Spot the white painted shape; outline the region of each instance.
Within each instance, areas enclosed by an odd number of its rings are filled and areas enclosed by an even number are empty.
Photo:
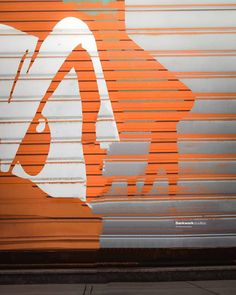
[[[5,150],[6,145],[1,147],[5,152],[0,154],[11,163],[14,158],[20,143],[24,136],[38,108],[40,101],[46,93],[54,77],[67,57],[75,47],[81,44],[90,56],[93,64],[98,86],[100,96],[108,100],[102,102],[98,115],[99,119],[102,119],[104,115],[111,119],[106,124],[98,122],[96,125],[96,133],[99,139],[100,128],[108,127],[109,133],[112,140],[119,140],[119,137],[107,88],[103,75],[102,66],[99,57],[94,36],[86,24],[82,21],[73,17],[61,20],[54,28],[41,45],[39,52],[30,69],[26,74],[30,60],[27,59],[27,66],[23,65],[23,67],[13,93],[12,98],[10,103],[5,103],[1,109],[2,113],[7,113],[8,118],[26,118],[27,122],[10,126],[15,128],[12,134],[18,138],[18,143],[13,144],[11,149]],[[86,169],[83,157],[83,150],[81,142],[82,130],[82,108],[77,80],[63,80],[52,96],[45,104],[42,114],[47,120],[51,135],[51,141],[48,158],[43,168],[38,175],[32,176],[25,172],[20,163],[17,163],[11,172],[17,176],[31,180],[46,193],[53,197],[77,197],[84,201],[86,200]],[[4,46],[0,47],[0,55],[6,49],[8,53],[10,52],[19,54],[19,47],[18,52],[12,51],[16,43],[25,45],[22,50],[23,54],[29,48],[24,40],[33,40],[34,49],[30,48],[30,51],[34,51],[36,45],[37,39],[22,33],[22,35],[2,37],[1,41],[6,42],[6,48]],[[55,142],[59,139],[72,139],[77,150],[71,150],[65,151],[65,147]],[[80,160],[80,163],[66,162],[67,163],[58,162],[52,163],[53,159],[59,158],[64,154],[70,154],[71,158]],[[80,183],[64,183],[55,184],[56,180],[68,182],[68,176],[74,178],[84,180]],[[6,130],[1,123],[1,139],[8,141],[7,132],[9,132],[8,124],[6,124]],[[9,97],[12,81],[4,82],[4,87],[8,89],[1,96]],[[44,69],[51,69],[47,74],[47,79],[36,79],[37,75]],[[42,132],[45,127],[45,121],[42,121],[37,128],[37,131]],[[44,54],[51,54],[60,53],[60,58],[49,58]],[[39,98],[34,102],[22,101],[22,97],[27,98]],[[76,31],[74,35],[66,34],[67,29]],[[11,167],[3,164],[1,168],[4,172]],[[75,101],[68,100],[71,96],[80,98]],[[64,96],[64,100],[56,101],[57,96]],[[68,75],[72,75],[77,76],[73,68]],[[48,183],[41,184],[42,180]],[[13,32],[15,29],[8,27]],[[58,34],[58,30],[61,30],[61,34]],[[21,104],[19,108],[19,101],[21,101]]]
[[[27,72],[29,69],[30,64],[32,59],[33,53],[28,52],[26,56],[25,57],[23,64],[21,66],[21,76],[27,75],[28,74]]]
[[[119,135],[114,117],[112,110],[111,102],[108,100],[102,100],[101,102],[99,111],[98,116],[98,120],[96,123],[96,136],[98,141],[102,141],[100,147],[103,149],[109,149],[110,144],[115,141],[119,141]]]
[[[60,117],[61,119],[65,118],[69,119],[80,120],[82,119],[82,105],[80,100],[76,101],[77,100],[72,100],[68,101],[64,99],[64,101],[55,101],[49,100],[47,103],[47,110],[44,110],[46,116],[46,113],[50,113],[50,119],[52,119]]]
[[[95,55],[91,50],[92,59],[91,57],[93,64],[94,68],[96,68],[97,74],[100,72],[100,78],[103,78],[104,77],[103,74],[102,66],[100,61],[99,57],[95,57]]]
[[[34,97],[43,98],[43,97],[46,93],[48,88],[49,88],[51,81],[52,80],[44,80],[30,79],[30,74],[27,78],[27,80],[23,79],[25,80],[19,79],[18,82],[16,84],[14,93],[12,99],[12,101],[17,101],[18,97],[23,97],[21,96],[30,97]]]
[[[117,129],[116,123],[113,121],[98,121],[96,124],[96,136],[98,141],[102,141],[107,140],[113,142],[119,141],[119,135]]]
[[[55,142],[51,142],[51,146],[53,151],[53,154],[48,156],[47,161],[48,162],[55,160],[60,161],[70,160],[73,161],[84,161],[83,149],[82,144],[75,143]]]
[[[6,25],[0,24],[0,56],[5,53],[10,54],[17,54],[17,56],[23,56],[25,53],[27,49],[31,55],[34,52],[38,39],[37,37],[30,35],[27,34],[16,29]],[[7,30],[9,35],[7,35],[1,34],[1,31],[5,31],[3,30]]]
[[[46,123],[45,119],[39,119],[38,124],[36,128],[36,130],[39,134],[40,133],[44,131],[46,127]]]
[[[86,169],[83,157],[83,150],[81,142],[82,128],[82,122],[52,122],[52,119],[56,117],[59,120],[69,116],[72,109],[73,109],[73,115],[78,119],[82,117],[81,101],[67,101],[67,106],[62,113],[62,111],[65,101],[56,102],[56,108],[53,101],[57,99],[52,95],[46,103],[42,112],[42,115],[46,117],[49,126],[51,137],[51,141],[53,142],[60,138],[64,140],[70,138],[72,138],[78,142],[73,144],[78,148],[76,149],[66,151],[66,147],[70,145],[50,144],[48,159],[40,173],[35,176],[31,176],[25,172],[20,164],[15,165],[13,172],[17,176],[28,179],[35,183],[46,193],[53,197],[77,197],[84,201],[86,198],[86,190],[84,187],[86,183]],[[64,153],[68,154],[69,152],[71,158],[78,158],[84,162],[80,163],[66,162],[68,163],[51,163],[49,159],[56,159],[61,157]],[[75,84],[72,88],[73,89],[77,88],[77,91],[73,93],[74,96],[79,95],[78,81],[75,80],[70,81]],[[63,80],[58,87],[60,89],[68,85],[66,80]],[[64,183],[54,185],[56,181],[61,182],[71,182],[66,185],[67,190],[65,190]],[[73,179],[79,179],[83,181],[82,183],[74,183]],[[74,68],[70,71],[73,72]],[[71,153],[73,150],[74,154]]]
[[[100,110],[99,108],[98,118],[114,119],[114,116],[112,111],[112,107],[110,101],[106,100],[102,100],[100,104]]]
[[[12,119],[12,121],[19,119],[32,120],[32,109],[36,108],[38,105],[38,101],[22,102],[13,101],[9,103],[4,102],[0,102],[0,120],[8,119]]]
[[[51,196],[59,198],[79,198],[81,201],[86,202],[86,186],[85,184],[77,183],[72,183],[68,184],[64,183],[48,183],[43,184],[37,184],[38,187],[42,190],[46,192],[47,192],[48,195]]]
[[[60,66],[64,63],[66,55],[65,53],[61,54],[61,57],[58,57],[54,52],[52,57],[44,54],[45,53],[41,52],[41,47],[40,50],[40,56],[39,53],[34,63],[34,67],[32,66],[30,71],[27,75],[28,79],[31,79],[35,77],[33,76],[43,75],[47,75],[47,77],[51,78],[55,76],[55,69],[59,69],[59,65]],[[42,65],[43,62],[43,66],[36,66],[36,60],[37,62],[39,57],[41,61],[40,64]],[[28,70],[28,66],[27,69],[25,70]],[[45,39],[44,43],[46,41]]]
[[[11,163],[15,157],[17,151],[21,142],[25,135],[30,123],[30,122],[18,124],[10,123],[8,124],[0,123],[0,136],[2,148],[1,149],[0,155],[0,159],[6,158],[9,159],[8,169],[10,169]],[[10,149],[9,146],[3,145],[2,146],[2,142],[6,141],[10,136],[11,138],[13,133],[17,134],[18,142],[16,140],[16,144],[12,145]],[[0,167],[1,172],[6,172],[6,164],[3,169],[1,166]],[[14,105],[8,104],[12,108],[17,106]],[[1,109],[0,111],[0,118],[1,116]],[[8,108],[11,110],[13,109]]]
[[[64,30],[68,29],[69,30],[74,29],[79,31],[80,30],[88,30],[88,28],[87,24],[83,21],[77,18],[72,17],[68,17],[66,18],[65,18],[56,24],[54,28],[56,30],[54,31],[60,30]]]
[[[35,176],[31,176],[26,173],[23,169],[21,165],[17,164],[15,166],[13,170],[14,174],[18,176],[20,175],[21,177],[26,178],[36,183],[45,182],[64,182],[81,181],[81,180],[85,182],[86,180],[85,166],[84,163],[52,163],[46,162],[46,163],[43,169],[39,174]],[[51,149],[50,153],[53,154],[53,149]]]
[[[3,99],[7,102],[9,98],[12,88],[14,80],[10,81],[8,81],[0,80],[0,97],[5,98]],[[1,63],[1,58],[0,61]]]
[[[49,119],[48,122],[50,127],[51,137],[51,141],[66,140],[72,140],[81,141],[82,133],[82,122],[51,122]],[[57,118],[59,119],[60,117],[58,116]]]
[[[102,149],[109,150],[110,146],[112,143],[110,142],[100,142],[100,148]]]
[[[11,144],[1,143],[0,148],[0,155],[1,155],[0,159],[1,163],[2,161],[9,162],[9,159],[11,159],[11,155],[15,153],[16,148],[18,148],[18,144],[13,144],[13,143]],[[4,172],[6,172],[5,170]]]
[[[72,74],[76,75],[75,71],[73,68],[66,76],[64,80],[63,79],[63,84],[60,84],[54,92],[53,95],[53,97],[58,96],[64,96],[69,97],[67,96],[72,96],[76,93],[77,93],[76,98],[79,100],[81,98],[79,93],[78,92],[79,85],[77,79],[70,80],[66,80],[66,77],[68,77]]]
[[[20,143],[22,139],[21,136],[23,135],[18,131],[20,130],[24,130],[25,128],[31,122],[20,122],[14,123],[8,122],[10,123],[0,123],[0,134],[1,142],[0,147],[1,149],[1,144],[6,141],[12,139],[10,140],[18,141],[18,143]],[[7,148],[6,148],[7,150],[9,149]],[[1,156],[1,152],[0,154]]]
[[[13,80],[13,82],[15,77],[20,61],[21,61],[21,57],[16,58],[2,57],[0,59],[0,78],[1,76],[3,77],[10,76]],[[26,60],[30,61],[30,58],[26,58],[25,61],[26,63]],[[1,41],[1,37],[0,35],[0,39]],[[1,56],[1,51],[0,54]],[[23,68],[22,71],[23,73]]]
[[[103,75],[102,66],[99,57],[98,53],[95,39],[91,31],[90,31],[85,23],[78,19],[72,18],[66,18],[58,23],[55,27],[56,31],[57,29],[63,30],[67,28],[74,29],[78,28],[78,34],[76,35],[63,36],[59,35],[60,37],[55,46],[55,40],[54,36],[58,38],[58,35],[53,36],[52,32],[52,37],[46,46],[44,46],[45,41],[40,49],[45,55],[46,49],[50,51],[53,45],[53,51],[59,51],[63,53],[68,50],[68,44],[75,44],[74,47],[81,44],[84,49],[89,53],[93,64],[94,70],[97,80],[98,90],[101,97],[105,97],[109,98],[109,96],[105,80],[104,81]],[[98,114],[98,118],[102,117],[105,109],[106,109],[105,113],[114,120],[110,122],[110,126],[109,130],[110,134],[113,132],[113,140],[119,140],[118,130],[117,129],[111,104],[108,100],[104,103],[102,103]],[[96,128],[98,128],[97,133],[98,135],[100,132],[100,128],[101,124],[96,124]],[[81,28],[87,32],[87,35],[81,34]],[[42,59],[37,58],[37,60],[39,63]],[[99,137],[97,139],[99,142]],[[74,41],[77,40],[77,43]],[[40,54],[37,56],[40,57]]]
[[[82,120],[82,107],[78,81],[76,80],[66,80],[67,77],[71,75],[76,75],[75,69],[71,69],[69,73],[68,73],[63,81],[62,81],[54,92],[51,98],[47,102],[43,110],[43,114],[49,119],[61,118],[61,120],[65,118],[70,118],[76,120]],[[63,96],[65,100],[61,101],[57,100],[57,96]],[[69,96],[75,97],[79,100],[70,100]]]
[[[1,172],[8,172],[9,168],[9,165],[7,164],[1,163]]]
[[[27,112],[27,118],[29,115],[30,119],[28,123],[16,125],[18,124],[13,125],[17,130],[18,136],[22,140],[29,126],[29,125],[35,114],[39,105],[39,101],[34,103],[29,106],[27,102],[21,103],[21,107],[14,102],[18,97],[23,95],[28,96],[38,97],[42,99],[46,92],[51,82],[50,79],[41,81],[33,80],[23,80],[19,79],[16,84],[12,98],[11,103],[6,103],[5,108],[0,108],[0,117],[2,117],[3,111],[7,113],[10,118],[13,114],[17,117],[24,116],[24,112]],[[17,36],[13,35],[7,38],[6,40],[5,36],[1,36],[0,49],[0,53],[6,51],[13,52],[12,50],[18,54],[22,53],[22,56],[27,50],[34,51],[37,42],[37,38],[22,33],[22,36]],[[38,54],[38,57],[33,64],[28,74],[28,78],[30,79],[31,75],[34,76],[38,68],[44,67],[48,62],[47,58],[42,58],[42,50],[48,47],[51,43],[53,39],[53,32],[51,32],[45,40],[42,45]],[[51,76],[51,80],[55,75],[66,58],[67,56],[66,54],[63,59],[57,60],[57,64],[54,67],[54,72]],[[5,89],[3,95],[1,92],[1,96],[5,95],[8,96],[10,95],[10,87],[11,83],[4,83],[4,87],[0,87],[0,89]],[[14,145],[15,149],[8,153],[9,157],[8,158],[12,161],[14,158],[18,148],[20,144]],[[77,38],[73,44],[69,44],[65,45],[70,47],[71,52],[75,47],[74,43],[78,42]],[[8,27],[13,33],[16,31],[14,28]],[[5,128],[8,130],[8,125],[6,124]],[[18,115],[16,115],[16,110],[18,111]],[[5,25],[1,25],[2,29]],[[4,170],[6,170],[6,166],[4,166]],[[5,134],[7,131],[2,132]],[[61,22],[65,23],[65,20]],[[10,169],[10,163],[8,167]]]
[[[101,79],[97,79],[97,83],[100,97],[108,97],[108,92],[105,80],[100,78]]]

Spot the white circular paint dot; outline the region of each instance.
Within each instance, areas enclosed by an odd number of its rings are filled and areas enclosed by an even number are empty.
[[[46,120],[44,119],[39,119],[38,122],[38,126],[37,124],[36,130],[39,134],[40,133],[44,131],[46,127]]]

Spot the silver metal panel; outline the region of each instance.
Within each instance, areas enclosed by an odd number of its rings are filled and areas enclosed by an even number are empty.
[[[179,151],[180,154],[226,154],[224,153],[231,154],[235,154],[236,152],[236,141],[207,141],[196,142],[192,141],[184,141],[178,143]]]
[[[206,114],[204,113],[213,114],[213,113],[220,114],[235,114],[236,112],[236,100],[230,100],[224,99],[226,100],[197,100],[194,105],[194,106],[191,111],[193,113]]]
[[[234,180],[219,180],[213,179],[215,180],[190,180],[186,181],[181,179],[178,183],[178,190],[179,194],[195,194],[199,195],[206,194],[213,194],[211,195],[218,194],[226,195],[229,194],[235,194],[236,190],[236,181]]]
[[[179,72],[193,72],[191,71],[200,72],[218,72],[223,71],[221,72],[235,71],[236,57],[231,54],[228,56],[223,55],[217,56],[197,56],[193,55],[189,56],[185,55],[186,56],[179,56],[175,54],[177,53],[172,53],[172,54],[168,52],[168,57],[157,55],[159,56],[155,56],[158,61],[166,66],[170,71]],[[214,54],[213,50],[211,54]]]
[[[165,5],[188,4],[196,4],[197,1],[197,4],[221,4],[222,2],[222,0],[182,0],[139,0],[139,5]],[[126,5],[137,5],[137,0],[125,0]],[[223,3],[226,4],[235,4],[235,0],[224,0]]]
[[[236,233],[236,216],[233,218],[224,218],[210,217],[206,218],[188,217],[181,218],[174,217],[170,219],[164,218],[162,219],[153,217],[145,218],[126,218],[124,217],[119,219],[117,218],[106,218],[103,222],[103,234],[106,235],[141,235],[178,234],[203,234],[210,233],[208,234],[232,233]]]
[[[120,175],[124,176],[137,175],[142,175],[145,173],[145,169],[147,164],[146,162],[135,162],[129,161],[131,162],[106,162],[103,174],[105,176],[111,176]]]
[[[209,248],[228,247],[236,247],[236,235],[218,235],[209,236],[211,235],[187,236],[170,235],[168,236],[164,235],[156,236],[130,236],[120,235],[108,236],[102,235],[100,242],[102,248],[200,248],[205,247]]]
[[[161,28],[198,27],[215,27],[231,26],[231,27],[236,25],[235,12],[234,10],[217,11],[216,9],[212,10],[207,7],[208,9],[204,11],[204,9],[195,10],[188,7],[170,7],[160,7],[156,9],[152,7],[148,10],[146,12],[144,6],[142,10],[138,11],[138,9],[128,9],[126,15],[126,24],[128,29],[135,28]],[[186,42],[182,44],[186,47]],[[147,5],[146,1],[143,5]],[[137,4],[142,5],[141,2]]]
[[[206,214],[234,215],[236,211],[236,195],[230,199],[220,195],[219,199],[215,198],[203,199],[190,199],[162,200],[156,201],[145,200],[121,201],[117,201],[113,202],[109,201],[96,203],[91,203],[91,206],[95,214],[102,214],[112,216],[136,215],[141,216],[151,215],[160,216],[173,216],[173,214],[179,216],[187,216],[194,215],[203,216]]]
[[[194,79],[189,78],[187,79],[181,79],[182,82],[189,87],[192,91],[197,92],[210,92],[210,93],[214,92],[223,93],[227,92],[228,93],[232,93],[236,92],[236,78],[208,78],[206,79],[205,77],[201,79],[194,78]],[[236,43],[234,46],[236,47]]]
[[[215,121],[201,120],[195,120],[193,121],[187,120],[183,121],[180,121],[177,125],[177,129],[178,133],[185,134],[235,134],[236,126],[236,121],[232,120],[226,121],[221,121],[213,120]]]
[[[149,150],[149,143],[147,142],[140,142],[134,141],[136,142],[125,142],[113,143],[110,147],[108,153],[108,155],[129,155],[144,154],[148,154]]]
[[[198,174],[202,175],[207,174],[236,174],[236,161],[229,160],[227,161],[221,160],[223,161],[211,161],[213,162],[205,161],[201,161],[197,160],[199,161],[192,161],[188,162],[180,161],[179,164],[179,174]]]
[[[236,39],[234,33],[221,35],[219,34],[208,34],[198,35],[200,34],[192,35],[194,34],[186,35],[144,35],[146,34],[133,35],[131,36],[133,40],[137,43],[143,48],[148,51],[157,50],[169,50],[171,47],[171,50],[221,50],[234,49],[236,46]]]

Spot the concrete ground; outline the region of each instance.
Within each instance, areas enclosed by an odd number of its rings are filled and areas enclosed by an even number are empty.
[[[0,295],[127,295],[167,295],[207,295],[211,294],[220,295],[236,295],[236,280],[218,280],[216,281],[192,281],[145,283],[120,283],[98,284],[89,284],[85,285],[81,284],[59,284],[37,285],[0,285]]]

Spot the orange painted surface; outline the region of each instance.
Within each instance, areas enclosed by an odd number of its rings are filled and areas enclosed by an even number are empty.
[[[145,194],[149,192],[160,168],[164,168],[169,182],[169,198],[175,197],[177,189],[179,156],[177,146],[177,140],[182,136],[177,134],[176,125],[181,119],[192,120],[197,118],[201,120],[228,120],[235,119],[235,115],[199,114],[188,114],[194,104],[195,96],[177,77],[180,73],[172,73],[167,70],[131,40],[126,33],[124,18],[124,4],[122,0],[106,5],[110,9],[117,9],[116,13],[107,14],[88,15],[83,9],[93,8],[98,9],[103,7],[96,3],[62,3],[62,1],[0,1],[0,23],[8,25],[33,35],[39,37],[38,49],[43,41],[58,21],[71,15],[86,22],[95,36],[114,113],[122,141],[129,141],[134,138],[145,141],[148,136],[150,143],[149,153],[144,155],[123,155],[121,160],[127,159],[144,160],[148,162],[145,174],[137,177],[144,179],[145,183],[141,197],[145,198]],[[0,215],[1,219],[0,238],[0,249],[98,248],[101,229],[101,217],[93,215],[89,207],[74,199],[61,199],[51,198],[30,182],[5,173],[0,173]],[[87,168],[87,201],[93,201],[104,199],[104,194],[108,191],[113,180],[122,178],[128,180],[128,196],[119,196],[127,198],[135,197],[136,191],[134,185],[138,178],[119,175],[107,177],[102,175],[103,160],[114,162],[120,158],[106,155],[105,151],[100,149],[95,136],[95,124],[99,103],[99,98],[97,86],[90,58],[82,48],[78,47],[69,56],[52,82],[24,139],[17,153],[14,164],[19,161],[27,172],[32,175],[36,175],[42,168],[48,153],[50,138],[50,134],[47,128],[43,133],[39,134],[35,131],[36,123],[47,100],[55,90],[59,83],[73,66],[80,80],[80,88],[83,105],[83,135],[82,140]],[[151,132],[147,135],[133,135],[126,132]],[[171,102],[167,99],[176,100]]]

